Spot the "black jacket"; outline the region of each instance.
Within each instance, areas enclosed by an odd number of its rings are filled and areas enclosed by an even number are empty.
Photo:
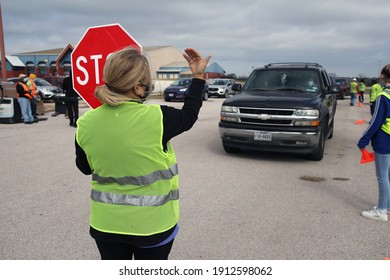
[[[62,86],[63,91],[65,92],[65,96],[68,97],[78,97],[78,95],[76,91],[74,90],[73,85],[72,78],[73,77],[69,76],[65,78],[64,78]]]

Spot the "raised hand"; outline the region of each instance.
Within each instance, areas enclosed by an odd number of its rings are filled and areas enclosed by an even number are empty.
[[[211,57],[212,56],[207,56],[204,60],[201,56],[197,51],[192,48],[187,48],[183,51],[186,53],[182,54],[187,61],[190,67],[191,71],[194,75],[195,78],[199,78],[203,79],[203,74]]]

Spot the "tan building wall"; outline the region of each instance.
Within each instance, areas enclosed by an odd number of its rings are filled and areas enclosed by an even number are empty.
[[[182,53],[177,48],[170,46],[165,46],[161,47],[143,47],[143,53],[148,60],[150,65],[152,75],[152,79],[157,79],[157,71],[161,67],[170,64],[174,62],[187,62],[184,58]]]

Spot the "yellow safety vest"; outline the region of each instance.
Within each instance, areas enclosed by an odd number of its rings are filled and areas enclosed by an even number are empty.
[[[351,82],[350,85],[350,92],[352,93],[356,93],[358,92],[357,88],[358,84],[357,82]]]
[[[169,142],[165,153],[162,146],[163,125],[163,118],[161,109],[159,105],[149,105],[132,102],[127,102],[115,107],[105,104],[94,110],[87,111],[77,122],[76,140],[85,152],[92,171],[91,215],[90,220],[91,227],[99,231],[111,233],[144,236],[160,233],[168,230],[177,224],[179,216],[178,170],[175,153]]]
[[[378,83],[377,83],[373,85],[372,84],[370,95],[370,101],[371,103],[374,102],[378,94],[383,91],[383,90],[382,86]]]
[[[363,82],[359,84],[359,91],[363,94],[365,92],[366,86]]]
[[[385,132],[390,135],[390,118],[386,118],[386,120],[385,124],[382,125],[381,129]],[[377,95],[378,97],[382,95],[383,96],[387,97],[390,101],[390,90],[384,89],[386,90],[382,92]]]

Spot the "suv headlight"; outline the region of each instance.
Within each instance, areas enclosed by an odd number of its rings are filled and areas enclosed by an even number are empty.
[[[187,91],[187,88],[183,88],[179,90],[179,92],[183,92]]]
[[[303,119],[301,119],[293,121],[293,125],[296,126],[311,126],[315,127],[319,125],[319,118],[318,120],[319,115],[319,111],[316,109],[299,109],[295,111],[294,115],[298,117],[303,117]],[[306,118],[307,116],[307,120]]]
[[[234,113],[239,113],[239,109],[238,107],[230,106],[222,106],[222,108],[221,112]]]
[[[319,116],[319,111],[315,109],[299,109],[295,111],[294,115],[299,116]]]

